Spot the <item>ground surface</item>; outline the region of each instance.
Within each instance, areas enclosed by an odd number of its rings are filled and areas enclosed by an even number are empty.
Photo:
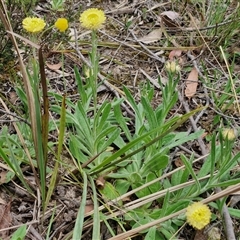
[[[125,85],[134,95],[135,99],[139,100],[141,86],[149,81],[155,88],[153,106],[157,107],[162,100],[162,95],[158,80],[165,84],[168,78],[165,66],[166,61],[176,61],[180,68],[181,77],[178,85],[179,97],[178,103],[169,114],[183,114],[200,106],[207,106],[194,121],[187,121],[181,128],[190,132],[200,128],[205,129],[205,136],[201,140],[196,140],[179,147],[172,155],[172,168],[183,165],[179,158],[181,153],[198,157],[207,154],[210,149],[207,137],[217,129],[226,125],[237,130],[239,126],[239,114],[231,88],[226,89],[229,80],[226,66],[218,46],[223,45],[230,64],[232,63],[232,75],[235,80],[235,88],[238,89],[239,85],[240,62],[239,57],[239,33],[234,33],[231,39],[226,43],[224,34],[228,34],[226,30],[231,25],[227,18],[238,6],[237,0],[227,4],[226,19],[211,25],[209,18],[206,14],[211,14],[209,2],[204,7],[202,1],[187,1],[183,4],[176,1],[127,1],[88,1],[71,1],[65,11],[64,16],[70,19],[70,28],[67,33],[71,35],[71,39],[63,37],[46,35],[44,41],[44,56],[46,60],[46,73],[49,80],[51,91],[62,95],[66,83],[68,97],[77,100],[79,96],[74,78],[74,65],[83,73],[84,60],[88,59],[88,53],[91,46],[89,33],[79,26],[79,16],[82,11],[91,7],[95,7],[105,10],[107,21],[104,27],[98,32],[100,59],[100,72],[106,77],[108,82],[101,85],[98,96],[98,102],[110,99],[122,94],[122,86]],[[38,201],[22,188],[16,178],[9,182],[6,175],[8,170],[2,167],[1,176],[1,197],[4,207],[0,209],[1,228],[10,226],[3,224],[5,218],[14,227],[28,222],[29,229],[26,239],[44,239],[54,208],[56,213],[49,239],[68,239],[68,234],[72,231],[81,201],[82,189],[76,184],[72,184],[72,179],[66,172],[62,172],[63,179],[58,184],[51,200],[46,214],[42,218]],[[16,63],[13,73],[1,73],[1,99],[8,99],[8,103],[19,106],[19,100],[15,92],[13,80],[9,81],[9,74],[16,74],[18,68]],[[195,240],[202,240],[209,239],[205,231],[198,231],[186,226],[180,231],[178,239]],[[42,1],[34,7],[34,14],[53,22],[53,18],[49,2]],[[186,96],[186,82],[192,69],[198,70],[198,76],[193,74],[194,86],[190,87],[190,95]],[[33,187],[37,186],[30,169],[26,165],[25,176]],[[225,239],[223,224],[217,223],[215,238],[210,239],[219,239],[218,235]],[[106,226],[102,223],[101,232],[101,239],[109,239],[111,235]],[[9,115],[1,113],[1,128],[9,125],[11,134],[11,123],[7,122]],[[86,212],[92,211],[93,206],[91,195],[91,190],[89,189]],[[86,228],[82,239],[91,239],[91,226]],[[239,234],[240,228],[239,221],[233,218],[235,234]],[[221,103],[215,101],[226,93],[231,94]],[[118,225],[114,221],[109,223],[117,232],[121,233],[121,229],[115,229]],[[236,138],[234,153],[239,152],[239,142]],[[2,232],[2,239],[6,239],[11,230]],[[36,223],[40,218],[43,222],[43,229]],[[26,51],[23,55],[26,62],[29,60]],[[60,63],[64,56],[64,70]],[[239,208],[240,204],[237,200],[234,207]],[[131,239],[144,239],[143,235]],[[126,105],[125,113],[131,115],[128,110]],[[60,17],[64,13],[60,12],[56,14]],[[19,26],[15,26],[17,31],[21,31]],[[66,162],[69,154],[65,153]],[[79,41],[76,46],[76,35]],[[83,57],[79,56],[78,51],[82,53]],[[239,27],[231,31],[239,31]],[[231,104],[226,107],[225,102]],[[56,133],[52,132],[52,139]],[[55,119],[59,116],[51,116]],[[221,121],[217,121],[220,115]]]

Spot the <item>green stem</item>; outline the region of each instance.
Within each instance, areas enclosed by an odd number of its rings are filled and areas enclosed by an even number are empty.
[[[90,72],[90,80],[92,91],[93,96],[94,112],[94,116],[96,115],[97,105],[97,78],[99,66],[98,61],[99,60],[97,52],[97,45],[98,47],[97,41],[97,37],[96,32],[94,29],[92,32],[92,45],[91,58],[91,62],[92,68]]]

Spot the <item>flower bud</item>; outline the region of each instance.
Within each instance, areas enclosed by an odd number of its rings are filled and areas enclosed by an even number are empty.
[[[168,61],[165,65],[165,67],[167,71],[172,73],[179,72],[181,69],[179,65],[174,61]]]
[[[237,135],[236,131],[235,129],[225,128],[222,130],[222,133],[223,139],[227,140],[226,139],[231,141],[236,139]]]

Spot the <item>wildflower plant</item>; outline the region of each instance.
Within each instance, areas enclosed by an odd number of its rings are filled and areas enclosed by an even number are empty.
[[[79,20],[82,28],[90,30],[91,34],[91,49],[89,54],[90,64],[82,67],[86,69],[84,78],[78,68],[74,66],[74,75],[77,86],[77,99],[73,99],[65,94],[49,92],[44,70],[44,64],[41,47],[37,45],[38,55],[33,55],[34,62],[26,71],[19,53],[19,57],[24,78],[24,90],[16,87],[18,96],[23,103],[26,122],[14,124],[17,134],[9,135],[7,127],[2,128],[0,139],[0,157],[12,170],[6,181],[11,181],[16,175],[23,185],[32,195],[36,194],[26,180],[21,168],[22,163],[31,165],[37,183],[40,187],[44,212],[54,192],[55,186],[62,179],[59,170],[63,170],[64,180],[72,182],[81,188],[81,202],[73,231],[68,234],[67,238],[81,239],[87,224],[92,225],[92,239],[101,239],[100,223],[105,222],[115,240],[118,237],[107,221],[113,218],[121,228],[124,235],[128,231],[124,226],[131,227],[130,236],[119,238],[126,239],[131,237],[131,230],[140,229],[136,233],[145,234],[145,240],[158,239],[174,239],[186,222],[196,229],[202,229],[211,223],[211,212],[208,206],[202,203],[203,198],[214,193],[216,187],[226,188],[231,185],[239,183],[239,172],[234,170],[240,157],[240,153],[233,155],[232,150],[237,137],[233,129],[224,129],[219,133],[214,133],[211,139],[211,150],[202,163],[197,163],[198,171],[194,167],[196,160],[194,155],[177,152],[177,156],[181,162],[182,166],[174,168],[172,154],[182,145],[203,136],[203,130],[198,130],[189,133],[182,125],[188,118],[205,108],[199,108],[185,114],[179,110],[178,91],[181,69],[176,61],[168,61],[165,66],[167,81],[164,85],[159,77],[159,91],[161,101],[157,107],[153,107],[155,88],[147,81],[139,87],[139,99],[136,100],[131,88],[123,86],[123,93],[121,97],[108,100],[104,100],[101,104],[97,100],[97,94],[99,70],[98,31],[107,21],[105,14],[101,9],[91,8],[81,14]],[[44,30],[47,24],[42,18],[27,17],[22,21],[23,27],[33,39],[37,41],[37,34]],[[67,18],[58,18],[54,24],[46,30],[56,27],[55,36],[63,34],[68,28],[69,24]],[[63,10],[65,1],[61,0],[50,1],[53,10],[58,11]],[[221,212],[225,200],[224,198],[210,205]],[[87,198],[91,195],[93,210],[86,213]],[[49,140],[49,129],[56,130],[55,143]],[[122,107],[123,102],[127,104],[132,113],[126,115]],[[47,167],[48,155],[50,150],[54,165]],[[55,218],[54,211],[49,226],[48,238]],[[102,186],[97,189],[97,182],[98,178],[104,178]],[[48,115],[50,111],[57,118],[49,122]],[[62,159],[63,150],[67,152],[67,164]],[[51,103],[49,108],[48,97],[51,96]],[[56,146],[56,154],[51,148]],[[93,216],[86,221],[85,216]],[[61,67],[64,73],[64,63]],[[148,226],[155,221],[155,225]],[[37,42],[31,46],[36,46]]]

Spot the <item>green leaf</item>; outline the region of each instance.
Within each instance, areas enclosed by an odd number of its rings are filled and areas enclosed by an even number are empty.
[[[232,185],[239,184],[239,179],[233,179],[231,180],[230,180],[222,182],[211,184],[210,183],[209,188],[222,187],[228,187]]]
[[[123,89],[127,99],[135,113],[135,129],[137,133],[139,129],[143,126],[144,126],[144,120],[143,109],[141,105],[137,105],[134,98],[131,94],[129,90],[124,86]]]
[[[228,210],[230,214],[232,217],[240,219],[240,210],[235,208],[232,208],[228,207]]]
[[[159,218],[164,217],[165,217],[167,212],[170,201],[170,195],[169,191],[167,191],[165,197],[164,195],[164,200],[162,206],[162,210],[160,215]]]
[[[158,124],[155,112],[151,106],[150,102],[147,99],[143,97],[142,96],[141,100],[146,116],[147,119],[149,124],[149,129],[151,129],[155,128]]]
[[[166,146],[170,149],[171,149],[177,146],[181,145],[186,142],[194,140],[200,137],[204,132],[204,130],[199,130],[201,131],[198,131],[188,135],[188,133],[187,132],[183,132],[177,133],[176,132],[175,137],[169,145]]]
[[[160,190],[161,188],[160,181],[159,181],[155,183],[150,185],[149,187],[148,185],[148,187],[152,194],[153,193],[154,193]],[[146,183],[150,182],[158,177],[153,173],[150,172],[146,177]]]
[[[183,226],[183,225],[185,221],[182,219],[177,218],[173,218],[172,221],[173,223],[179,227]]]
[[[105,149],[110,146],[117,137],[119,137],[120,133],[120,129],[116,129],[116,127],[114,126],[110,126],[104,130],[96,137],[95,142],[94,144],[98,152],[99,152]],[[111,135],[111,137],[107,139],[105,138],[110,135]]]
[[[65,97],[63,97],[62,105],[61,110],[60,122],[58,139],[58,143],[57,158],[55,162],[54,168],[51,176],[50,183],[48,187],[47,195],[46,198],[45,202],[45,206],[48,206],[48,204],[55,188],[56,183],[58,175],[60,160],[61,162],[62,147],[63,149],[65,130],[66,114]]]
[[[83,176],[83,191],[82,195],[81,204],[78,212],[77,217],[74,228],[73,232],[73,236],[72,239],[81,239],[83,229],[84,217],[86,203],[87,195],[87,187],[88,185],[87,176],[85,172],[82,172]]]
[[[126,123],[127,121],[128,120],[124,117],[119,104],[118,103],[115,107],[114,105],[114,113],[116,120],[120,126],[126,136],[129,142],[130,141],[132,140],[132,137],[128,127]]]
[[[26,229],[26,224],[25,224],[20,227],[12,234],[11,239],[12,240],[24,240],[27,232]]]
[[[100,218],[98,206],[98,200],[97,193],[94,181],[91,177],[89,177],[93,193],[94,212],[93,219],[93,226],[92,235],[92,239],[98,239],[102,238],[100,236]]]
[[[109,117],[109,115],[111,108],[111,104],[106,102],[104,102],[99,109],[95,117],[94,118],[94,130],[95,128],[97,130],[97,134],[100,134],[104,129],[106,122]]]
[[[9,148],[10,152],[10,156],[9,158],[1,147],[0,150],[0,156],[3,161],[7,163],[9,167],[13,170],[15,174],[23,184],[26,189],[32,194],[33,193],[31,188],[29,186],[27,181],[26,181],[23,173],[22,170],[19,165],[22,162],[19,162],[17,157],[16,157],[12,148],[11,147]],[[7,137],[6,140],[9,146],[9,140]]]
[[[92,175],[102,171],[109,167],[118,163],[133,156],[139,152],[150,146],[161,139],[169,133],[173,131],[181,125],[191,116],[197,112],[203,109],[204,108],[199,108],[197,109],[192,111],[180,117],[176,117],[170,120],[166,123],[160,126],[133,140],[106,159],[100,164],[93,169],[92,170],[90,174]],[[163,133],[149,142],[142,146],[136,150],[126,155],[126,152],[134,147],[153,134],[162,130],[162,129],[166,129]],[[124,157],[118,158],[123,155],[124,155]]]
[[[82,144],[76,136],[72,135],[70,135],[69,146],[69,148],[71,153],[74,157],[79,163],[83,163],[88,160],[88,158],[86,154],[83,154],[86,153],[89,155],[90,155],[90,153]],[[84,147],[84,151],[83,149]]]
[[[117,191],[120,195],[121,195],[125,194],[128,190],[130,186],[130,184],[127,180],[123,179],[118,179],[114,182],[116,183],[114,184]]]
[[[77,82],[78,92],[80,94],[81,98],[81,100],[84,106],[87,102],[87,98],[88,100],[86,92],[84,88],[80,73],[79,72],[76,66],[74,66],[74,71],[76,82]]]
[[[147,240],[156,240],[156,229],[157,231],[156,226],[155,226],[153,227],[152,227],[149,229],[147,234],[146,235],[144,239]]]
[[[142,176],[146,176],[149,172],[157,172],[162,169],[163,169],[167,166],[169,161],[169,157],[166,155],[162,155],[162,153],[158,153],[149,160],[146,161],[146,164],[144,161],[143,166],[140,171]]]
[[[198,179],[199,178],[203,177],[209,174],[210,173],[213,159],[212,160],[211,153],[206,159],[197,175],[198,175]]]
[[[76,111],[75,113],[75,117],[78,123],[76,127],[84,134],[84,136],[88,138],[91,137],[91,129],[90,125],[89,120],[85,111],[82,106],[81,102],[79,101],[77,105]]]
[[[224,178],[224,176],[229,174],[229,172],[233,167],[237,165],[240,158],[240,153],[239,153],[237,154],[233,157],[233,158],[229,160],[230,159],[226,159],[221,166],[220,165],[219,171],[217,175],[222,178]],[[226,151],[231,151],[231,149],[226,149]]]
[[[142,178],[140,174],[135,172],[134,172],[128,177],[130,178],[128,178],[131,183],[141,182],[142,180]]]
[[[211,157],[211,162],[210,175],[210,179],[212,178],[215,170],[216,154],[216,136],[215,133],[212,137],[211,148],[211,155],[210,153]]]
[[[197,190],[198,192],[201,188],[200,184],[193,168],[191,162],[192,162],[190,158],[190,162],[184,155],[181,155],[181,160],[184,162],[185,166],[188,170],[192,177],[196,182],[196,183],[198,190]]]
[[[171,233],[163,227],[161,227],[159,231],[165,236],[165,239],[171,239],[173,234]]]
[[[147,214],[143,214],[146,212],[143,212],[141,218],[137,219],[139,220],[137,221],[136,222],[132,227],[133,229],[149,223],[152,222],[153,218],[152,220],[150,217],[149,218]],[[144,233],[148,232],[148,229],[144,229],[146,230],[142,230],[141,233]]]
[[[183,183],[182,181],[181,183],[183,172],[182,168],[181,170],[180,168],[178,171],[173,173],[171,177],[171,183],[173,186],[177,186],[179,184]]]
[[[148,189],[150,188],[144,188],[140,190],[139,190],[135,193],[138,198],[146,197],[147,196],[151,194],[150,190]],[[132,183],[131,187],[133,188],[131,189],[135,189],[142,186],[144,183],[144,181],[140,181],[142,182],[138,182]],[[145,208],[149,208],[151,206],[151,202],[147,203],[143,206],[145,206]]]
[[[104,185],[103,189],[99,189],[99,191],[105,199],[110,200],[112,200],[119,197],[120,196],[118,192],[114,186],[109,182],[106,181]]]

